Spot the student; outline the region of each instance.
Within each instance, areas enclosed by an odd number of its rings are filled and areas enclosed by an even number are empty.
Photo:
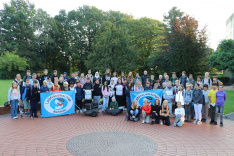
[[[168,82],[172,82],[170,81],[169,80],[169,76],[167,74],[165,77],[165,81],[163,81],[167,84],[165,85],[168,86]]]
[[[151,124],[152,126],[155,122],[155,124],[159,124],[160,120],[160,111],[161,109],[160,102],[159,98],[156,98],[153,106],[151,106],[152,121]],[[155,119],[155,121],[152,120]]]
[[[130,83],[134,83],[134,78],[132,72],[129,72],[129,74],[127,78],[127,82]]]
[[[162,83],[162,88],[163,90],[167,87],[165,82]]]
[[[102,112],[103,112],[108,108],[109,102],[110,90],[108,86],[108,82],[107,81],[103,83],[105,84],[102,86],[103,103]],[[96,82],[98,80],[99,81],[97,78]]]
[[[60,76],[59,81],[58,83],[61,89],[61,90],[65,90],[63,89],[64,87],[64,80],[62,76],[61,78]]]
[[[54,74],[51,78],[51,80],[54,84],[55,80],[58,81],[59,77],[57,74],[57,70],[54,70],[53,74],[54,72]]]
[[[165,79],[167,75],[166,71],[163,75],[162,82],[162,83],[165,82]]]
[[[121,79],[119,78],[116,85],[115,86],[115,96],[119,106],[124,106],[124,96],[125,88],[122,83]]]
[[[69,80],[68,76],[67,78],[67,73],[65,72],[63,73],[64,81],[64,82],[68,82]],[[76,73],[78,74],[77,71]],[[76,75],[76,74],[75,73],[75,75]],[[78,76],[77,77],[78,79]]]
[[[70,84],[69,90],[71,91],[75,91],[76,94],[76,90],[73,82],[73,80]]]
[[[191,86],[187,86],[187,88],[184,94],[184,99],[185,113],[185,122],[191,122],[191,114],[192,100],[193,93],[191,89]]]
[[[209,72],[206,72],[205,75],[205,77],[202,81],[203,85],[206,84],[208,85],[208,89],[209,91],[212,87],[212,81],[210,77],[209,76]]]
[[[115,92],[114,87],[115,89],[114,80],[111,80],[111,82],[109,86],[108,86],[110,90],[110,94],[109,99],[110,103],[112,101],[112,97],[116,96],[115,95]],[[107,82],[108,84],[108,81]]]
[[[63,86],[64,85],[62,92],[63,91],[70,91],[70,89],[68,85],[68,82],[64,82]]]
[[[68,80],[69,86],[71,83],[74,84],[76,83],[75,75],[73,71],[71,74],[71,78]]]
[[[196,83],[200,83],[200,87],[203,88],[203,86],[202,79],[200,75],[197,76],[197,82],[196,80],[194,86]]]
[[[114,85],[116,85],[118,80],[117,72],[113,72],[113,78],[112,76],[111,80],[114,80]],[[121,81],[123,82],[122,79]]]
[[[30,104],[31,109],[30,113],[31,119],[35,118],[33,117],[38,118],[37,113],[38,103],[40,100],[40,96],[39,98],[40,94],[40,91],[38,87],[37,88],[38,84],[37,85],[38,81],[34,80],[31,93]]]
[[[212,85],[212,87],[211,91],[210,89],[208,94],[210,105],[210,116],[211,120],[210,123],[211,125],[215,124],[215,118],[216,104],[216,98],[217,100],[216,95],[217,90],[218,92],[217,87],[215,83]]]
[[[216,104],[216,108],[215,119],[215,123],[213,124],[217,125],[217,122],[218,114],[220,111],[220,126],[223,127],[223,116],[224,104],[226,100],[226,94],[223,90],[223,85],[219,85],[219,89],[216,93],[216,99],[217,97]]]
[[[41,73],[39,70],[37,73],[37,77],[36,78],[38,81],[40,86],[42,86],[43,82],[42,80]]]
[[[185,123],[184,122],[185,111],[183,107],[181,107],[181,102],[177,102],[177,108],[175,110],[175,114],[176,116],[175,121],[173,126],[174,126],[177,127],[175,126],[181,127],[183,127],[181,126]]]
[[[93,75],[91,74],[91,70],[88,70],[88,74],[86,76],[86,80],[88,76],[89,77],[90,77],[91,84],[92,83],[96,83],[94,82],[93,81]]]
[[[180,84],[178,93],[176,95],[175,99],[176,103],[180,102],[182,108],[184,108],[184,88],[182,84]]]
[[[40,92],[43,93],[48,93],[50,91],[47,85],[47,81],[45,80],[44,79],[43,84],[40,88]]]
[[[55,80],[53,86],[52,86],[50,91],[53,92],[57,92],[61,91],[61,89],[60,85],[59,85],[57,80]]]
[[[140,113],[141,109],[140,111],[140,106],[138,104],[136,100],[135,99],[132,103],[132,104],[129,110],[128,111],[129,117],[130,115],[130,120],[135,122],[139,120]]]
[[[23,78],[23,85],[24,87],[27,79],[29,80],[32,79],[31,72],[30,70],[27,70],[26,74]]]
[[[96,72],[94,77],[93,78],[93,82],[94,82],[97,80],[95,79],[99,79],[99,82],[101,82],[101,79],[98,72]]]
[[[37,86],[40,90],[40,85],[38,80],[35,78],[37,77],[36,73],[33,73],[32,75],[32,79],[30,79],[30,83],[32,87],[33,85],[34,80],[35,80],[39,83],[37,83]]]
[[[193,86],[191,87],[194,88],[195,80],[193,79],[193,75],[191,74],[189,74],[188,83],[189,83]]]
[[[53,82],[52,82],[50,77],[46,80],[48,80],[47,85],[49,89],[50,91],[53,85],[54,85]]]
[[[44,80],[48,81],[48,79],[50,76],[48,74],[48,70],[46,69],[44,69],[44,73],[42,77],[42,82],[44,82]]]
[[[157,85],[158,85],[157,89],[162,89],[162,85],[161,85],[159,80],[157,80]]]
[[[213,76],[213,83],[215,83],[219,88],[219,85],[223,85],[223,84],[219,79],[218,81],[217,76]]]
[[[127,111],[129,111],[131,106],[131,102],[130,93],[133,92],[133,87],[131,81],[129,84],[128,82],[125,88],[125,94],[127,102]]]
[[[144,89],[145,91],[148,90],[152,90],[152,88],[150,84],[150,82],[146,82],[146,85]]]
[[[163,80],[163,76],[161,75],[159,75],[159,81],[161,86],[162,86]]]
[[[78,72],[73,73],[75,74],[75,77],[74,77],[76,80],[79,79],[78,74]]]
[[[83,88],[81,84],[79,79],[76,80],[76,84],[75,91],[76,89],[75,95],[76,99],[76,103],[80,110],[77,110],[76,113],[80,113],[78,112],[82,113],[82,100],[84,95]]]
[[[142,86],[144,87],[146,83],[146,80],[149,79],[149,75],[148,77],[147,72],[145,69],[144,74],[142,77]]]
[[[94,103],[96,103],[100,104],[100,100],[102,95],[102,90],[101,89],[102,87],[99,82],[99,79],[96,79],[95,83],[93,89],[94,87],[93,94],[93,99]]]
[[[175,83],[174,90],[174,94],[177,94],[179,90],[179,84],[180,86],[179,81],[180,80],[176,80]]]
[[[151,105],[150,107],[149,103],[147,99],[144,99],[144,102],[141,110],[143,119],[142,124],[147,123],[149,124],[150,122],[151,109]]]
[[[30,84],[30,80],[28,79],[27,78],[26,83],[23,87],[22,90],[22,96],[21,98],[23,101],[25,113],[25,116],[30,116],[30,108],[31,110],[30,105],[31,92],[31,88],[32,88]]]
[[[186,76],[186,72],[184,71],[182,71],[182,75],[179,80],[180,84],[184,84],[183,85],[186,89],[186,84],[188,81],[188,77]]]
[[[170,80],[172,83],[173,88],[175,85],[175,81],[178,80],[177,75],[176,77],[176,72],[172,72],[172,76]]]
[[[206,84],[204,84],[203,88],[202,92],[203,90],[203,95],[205,99],[205,103],[202,107],[202,122],[206,122],[206,121],[208,118],[208,113],[209,105],[209,101],[208,92],[209,94],[208,85]]]
[[[110,69],[106,69],[106,70],[102,77],[102,83],[103,85],[105,81],[107,81],[109,85],[110,83],[111,77],[111,73]]]
[[[152,88],[153,88],[155,83],[156,83],[156,80],[154,80],[154,75],[151,75],[150,83],[151,87]]]
[[[121,76],[122,77],[120,77],[122,81],[123,83],[126,78],[124,73],[122,71]]]
[[[8,104],[12,105],[11,106],[11,118],[14,119],[18,119],[17,115],[18,109],[18,102],[20,101],[20,97],[21,97],[20,91],[16,82],[13,82],[12,85],[13,86],[9,89],[8,94]]]
[[[170,116],[172,113],[172,105],[174,101],[173,86],[172,88],[171,83],[169,80],[168,85],[168,87],[164,89],[163,96],[164,99],[167,100],[168,105],[170,112]]]
[[[195,88],[193,92],[194,109],[195,111],[195,121],[192,123],[197,124],[202,124],[201,119],[201,113],[203,102],[203,93],[201,89],[199,88],[199,84],[197,84],[196,83]]]
[[[137,80],[135,85],[134,88],[134,92],[140,93],[141,91],[145,91],[144,90],[143,86],[142,86],[140,81],[138,80]]]
[[[81,73],[80,79],[79,79],[82,86],[84,86],[85,82],[86,84],[86,79],[84,77],[84,73]]]
[[[118,103],[115,98],[116,97],[112,97],[112,102],[110,104],[110,109],[109,107],[110,110],[114,109],[118,109]]]
[[[86,82],[83,87],[84,94],[85,94],[85,90],[91,90],[92,93],[94,89],[93,90],[93,86],[91,82],[90,77],[87,77],[86,80]],[[85,98],[85,103],[92,103],[92,97],[91,95],[91,99],[89,99]]]
[[[23,81],[21,78],[21,75],[19,74],[17,74],[14,81],[11,83],[16,82],[17,84],[17,86],[20,92],[20,95],[22,95]],[[23,108],[19,107],[19,110],[20,114],[23,114]],[[19,105],[22,105],[22,100],[20,100],[19,103]]]
[[[170,126],[170,121],[169,117],[170,111],[168,104],[168,102],[169,101],[165,100],[164,99],[162,107],[160,111],[161,121],[162,119],[161,124],[162,125],[163,124],[169,126]]]
[[[64,80],[64,75],[62,74],[60,74],[59,78],[63,78]]]
[[[153,91],[154,90],[160,89],[158,83],[159,82],[156,82],[153,87]]]

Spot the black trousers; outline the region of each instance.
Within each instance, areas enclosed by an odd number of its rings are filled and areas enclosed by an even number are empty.
[[[164,124],[168,126],[170,126],[170,123],[169,116],[166,117],[164,116],[161,117],[163,124]]]
[[[160,120],[160,118],[159,113],[157,117],[153,111],[152,115],[152,119],[155,119],[155,123],[158,124],[159,124]]]
[[[76,100],[76,103],[79,108],[82,109],[82,100]]]

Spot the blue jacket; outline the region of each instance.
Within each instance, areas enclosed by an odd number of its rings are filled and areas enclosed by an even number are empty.
[[[49,93],[49,88],[46,86],[45,88],[43,85],[40,87],[40,91],[41,93],[46,92],[48,91]]]
[[[23,86],[23,88],[22,88],[22,94],[21,95],[22,97],[21,98],[23,101],[25,98],[27,101],[31,99],[31,91],[32,91],[32,86],[31,85],[29,87],[26,87],[26,85]],[[29,88],[27,89],[27,88]]]
[[[76,100],[82,100],[84,95],[83,90],[83,88],[81,87],[77,87],[75,88],[76,90],[76,96],[75,94]]]

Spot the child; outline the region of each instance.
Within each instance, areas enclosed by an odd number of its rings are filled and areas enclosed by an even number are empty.
[[[18,109],[18,103],[20,100],[20,91],[16,82],[13,82],[12,85],[13,86],[9,89],[8,94],[8,104],[12,105],[11,106],[11,118],[14,119],[18,119],[17,115]]]
[[[164,99],[162,107],[160,111],[161,121],[162,119],[161,124],[162,125],[163,124],[169,126],[170,126],[170,122],[169,117],[170,111],[168,106],[168,102],[169,101],[165,100]]]
[[[60,76],[59,81],[58,83],[61,88],[61,90],[65,90],[63,89],[64,87],[64,83],[63,85],[64,81],[63,77],[61,77]]]
[[[109,85],[110,83],[111,77],[111,73],[110,69],[106,69],[105,74],[103,74],[102,79],[102,83],[103,85],[105,81],[107,81]]]
[[[164,90],[166,87],[166,83],[164,81],[162,84],[162,89]]]
[[[23,85],[24,87],[27,79],[29,80],[32,79],[31,72],[30,70],[27,70],[26,74],[23,78]]]
[[[146,81],[149,77],[146,70],[145,69],[144,74],[142,77],[142,86],[144,87],[146,83]]]
[[[93,99],[94,103],[96,103],[100,104],[100,100],[102,95],[102,92],[101,87],[102,87],[99,83],[99,79],[96,79],[95,83],[93,89],[94,87],[93,95]]]
[[[135,85],[134,88],[134,92],[141,93],[139,92],[144,91],[144,88],[142,86],[140,81],[138,80],[137,80]]]
[[[86,80],[86,82],[83,87],[83,91],[85,92],[85,90],[91,90],[92,93],[93,90],[93,86],[91,82],[90,77],[87,77]],[[87,99],[89,98],[85,97],[85,103],[92,103],[92,96],[91,94],[91,99]]]
[[[93,81],[93,75],[91,74],[91,70],[88,70],[88,74],[86,76],[86,80],[88,76],[89,78],[90,76],[90,79],[91,83],[95,83]]]
[[[209,94],[208,85],[206,84],[204,84],[203,88],[202,92],[203,90],[203,95],[205,99],[205,104],[203,104],[202,109],[202,122],[206,122],[206,121],[208,118],[208,113],[209,105],[209,101],[208,92]]]
[[[112,76],[111,80],[114,80],[114,85],[116,85],[118,80],[117,73],[115,71],[113,74],[113,78]],[[122,80],[121,79],[121,81],[122,81]]]
[[[84,77],[84,73],[81,73],[80,80],[81,85],[84,86],[85,82],[86,84],[86,79]]]
[[[201,89],[199,88],[199,84],[197,84],[196,83],[195,88],[193,92],[194,109],[195,111],[195,121],[192,123],[197,124],[202,124],[201,119],[201,113],[203,101],[203,93]]]
[[[68,82],[69,80],[68,76],[67,78],[67,73],[65,71],[63,74],[64,82]],[[77,71],[76,73],[78,74]]]
[[[57,82],[59,78],[57,74],[57,70],[53,70],[55,71],[53,73],[55,74],[51,77],[51,81],[54,83],[56,79]]]
[[[30,79],[30,83],[32,87],[35,79],[38,83],[37,82],[37,86],[40,90],[40,84],[38,80],[35,78],[37,77],[36,73],[33,73],[32,75],[32,79]]]
[[[76,103],[78,106],[80,110],[75,111],[78,113],[80,113],[78,112],[82,113],[82,104],[83,94],[84,96],[82,85],[81,86],[80,81],[78,78],[76,81],[76,85],[75,89],[76,91],[75,95],[76,99]]]
[[[197,76],[197,82],[196,80],[194,85],[197,83],[201,83],[200,87],[204,88],[203,87],[203,85],[201,76]]]
[[[218,81],[217,76],[213,76],[213,83],[215,83],[219,88],[219,85],[223,85],[223,84],[219,79]]]
[[[154,75],[151,75],[150,84],[153,89],[155,82],[156,84],[156,80],[154,80]]]
[[[193,75],[191,74],[189,74],[188,83],[190,83],[192,85],[192,89],[194,89],[194,86],[195,82],[193,78]],[[202,87],[201,85],[200,87]]]
[[[61,89],[60,85],[59,85],[57,80],[55,80],[54,83],[54,85],[52,86],[50,91],[53,92],[57,92],[61,91]]]
[[[175,114],[176,116],[175,121],[173,126],[175,126],[176,128],[176,126],[180,127],[184,124],[184,120],[185,112],[184,108],[181,107],[181,102],[177,102],[177,108],[175,110]]]
[[[71,73],[71,77],[68,81],[69,86],[71,83],[74,84],[76,83],[75,74],[73,73]]]
[[[191,86],[187,86],[187,88],[184,94],[184,99],[185,113],[185,122],[191,122],[191,112],[192,102],[192,98],[193,94],[192,96],[193,92],[191,90]]]
[[[110,109],[109,107],[110,110],[114,109],[118,109],[118,103],[115,98],[116,97],[112,97],[112,102],[110,104]]]
[[[74,77],[76,80],[79,79],[78,74],[78,72],[73,73],[75,74],[75,77]]]
[[[163,82],[163,76],[161,75],[159,75],[159,80],[161,86]]]
[[[168,86],[169,78],[169,76],[167,74],[165,77],[165,81],[164,81],[166,84],[166,88]]]
[[[182,71],[182,75],[179,80],[180,84],[184,84],[183,85],[186,89],[186,84],[188,81],[188,77],[186,76],[186,72],[184,71]]]
[[[31,92],[31,88],[30,81],[29,79],[26,80],[26,84],[27,85],[23,86],[22,91],[22,96],[21,98],[23,101],[25,113],[25,116],[30,116],[30,108],[31,110],[30,105]]]
[[[165,82],[166,79],[165,79],[167,75],[166,71],[163,75],[162,82]]]
[[[126,79],[125,75],[122,71],[121,76],[122,77],[120,77],[122,81],[123,83],[125,78]]]
[[[176,95],[175,99],[176,103],[180,102],[182,108],[184,108],[184,88],[182,84],[180,84],[178,93]]]
[[[215,123],[217,126],[217,120],[218,114],[220,111],[220,126],[223,127],[223,116],[224,104],[226,100],[226,94],[223,90],[223,85],[219,85],[219,91],[216,92],[216,99],[217,97],[216,104],[216,108],[215,119]]]
[[[110,90],[109,102],[113,101],[112,100],[112,97],[116,96],[115,95],[114,86],[115,88],[114,81],[115,80],[112,80],[109,86],[108,86]],[[107,82],[108,82],[108,81],[107,80]]]
[[[152,120],[151,124],[152,126],[155,122],[155,124],[159,124],[160,120],[160,111],[161,109],[160,102],[159,98],[156,98],[153,106],[151,106],[151,109],[152,119],[155,119],[155,121]]]
[[[119,78],[116,85],[115,86],[115,96],[119,106],[124,106],[124,96],[125,88],[122,83],[121,79]]]
[[[129,110],[128,111],[129,117],[130,115],[130,120],[135,122],[139,120],[140,112],[140,107],[137,102],[138,101],[134,100]]]
[[[52,82],[50,76],[48,79],[47,85],[49,89],[50,91],[51,89],[54,84]]]
[[[159,86],[158,82],[154,84],[153,90],[160,89]]]
[[[43,84],[40,88],[40,92],[43,93],[48,93],[50,91],[47,85],[47,81],[45,80],[44,79]]]
[[[48,70],[46,69],[44,69],[44,73],[42,77],[42,82],[44,82],[44,80],[48,81],[48,79],[50,76],[48,74]]]
[[[37,88],[38,84],[37,85],[38,81],[34,80],[32,89],[31,94],[30,103],[31,109],[30,113],[31,119],[35,118],[33,117],[38,118],[37,113],[38,102],[40,101],[39,97],[40,95],[40,91],[38,87]]]
[[[140,76],[139,77],[139,73],[136,73],[136,76],[134,80],[134,85],[135,85],[137,80],[139,80],[141,83],[142,85],[142,80]]]
[[[95,79],[99,79],[99,82],[101,82],[101,80],[98,72],[96,72],[94,78],[93,77],[93,82],[94,82],[97,80]]]
[[[169,106],[170,114],[171,116],[172,112],[172,105],[174,101],[173,86],[172,88],[171,83],[170,80],[168,83],[168,87],[164,89],[163,96],[164,99],[167,100],[168,106]]]
[[[103,99],[103,105],[102,112],[103,112],[108,108],[109,102],[110,90],[108,86],[108,82],[107,81],[103,83],[105,84],[102,86],[102,90],[100,91],[102,91]],[[99,79],[95,80],[98,81],[99,81]]]
[[[70,88],[68,86],[68,82],[64,82],[63,92],[64,91],[70,91]]]
[[[37,73],[37,77],[36,78],[38,81],[40,86],[42,86],[43,82],[42,80],[41,73],[39,70]]]
[[[125,92],[127,103],[127,111],[129,111],[131,106],[131,102],[130,93],[133,92],[133,87],[131,82],[126,84],[128,85],[125,87]]]
[[[76,92],[75,87],[73,82],[73,80],[70,84],[69,90],[74,91],[75,91],[76,94]]]
[[[149,124],[150,122],[151,106],[149,104],[149,103],[147,99],[144,99],[144,102],[141,110],[143,119],[142,124],[147,123]]]
[[[130,83],[134,83],[134,78],[132,72],[129,72],[129,74],[127,78],[127,82]]]
[[[210,92],[208,94],[210,105],[210,115],[211,119],[210,124],[213,125],[215,124],[216,125],[214,120],[215,120],[216,103],[216,98],[217,100],[216,95],[217,90],[218,92],[217,87],[215,83],[212,85],[212,89],[208,91]]]
[[[150,82],[146,82],[146,85],[144,89],[145,91],[148,90],[152,90],[152,88],[150,84]]]
[[[172,76],[170,80],[172,83],[173,88],[175,85],[175,81],[178,80],[177,75],[176,77],[176,72],[172,72]]]
[[[174,90],[174,94],[177,94],[179,90],[179,80],[176,80],[175,83]]]
[[[209,91],[212,87],[212,81],[210,77],[209,76],[209,72],[206,72],[205,75],[205,77],[202,81],[203,85],[206,84],[208,85],[208,89]]]
[[[21,96],[22,94],[23,80],[21,79],[21,75],[19,74],[17,74],[15,80],[12,82],[16,82],[18,86],[18,88],[20,92]],[[19,107],[19,110],[20,114],[23,114],[23,108],[21,107]],[[22,102],[24,101],[20,100],[19,103],[19,105],[23,105]]]

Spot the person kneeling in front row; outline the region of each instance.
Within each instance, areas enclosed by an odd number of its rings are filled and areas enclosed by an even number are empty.
[[[163,101],[162,109],[160,110],[160,114],[162,121],[161,122],[161,126],[163,124],[169,126],[170,126],[170,122],[169,118],[170,112],[168,104],[168,101],[166,100]]]
[[[175,110],[175,114],[176,116],[175,121],[173,126],[177,126],[180,127],[184,124],[184,120],[185,112],[184,108],[181,107],[181,102],[179,102],[181,101],[177,102],[177,108]]]
[[[129,116],[131,121],[138,121],[139,120],[140,112],[140,107],[135,99],[132,103],[132,104],[128,112]]]
[[[147,123],[149,124],[150,122],[151,106],[149,104],[148,100],[146,99],[145,98],[144,103],[141,110],[143,119],[142,124]]]
[[[160,118],[160,111],[161,109],[160,102],[159,98],[156,98],[153,106],[151,106],[152,119],[155,119],[155,121],[152,120],[151,124],[152,126],[155,122],[155,124],[159,124]]]

